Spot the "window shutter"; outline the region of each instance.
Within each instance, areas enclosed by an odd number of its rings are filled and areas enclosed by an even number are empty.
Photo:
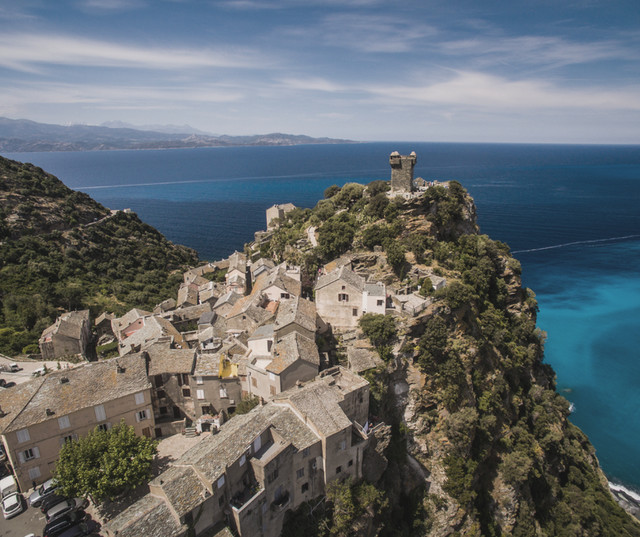
[[[94,407],[97,422],[98,421],[104,421],[106,418],[106,413],[103,405],[98,405]]]
[[[205,399],[205,397],[204,390],[200,389],[198,389],[197,392],[197,399],[201,400]]]
[[[70,428],[70,421],[68,416],[63,416],[59,418],[58,417],[59,427],[61,429]]]
[[[145,400],[143,391],[135,394],[135,399],[136,405],[144,404]]]
[[[35,458],[40,458],[40,454],[39,449],[37,446],[33,448],[34,459]]]
[[[25,461],[24,453],[19,451],[18,456],[20,464],[23,464]]]
[[[24,429],[17,431],[17,439],[19,443],[23,443],[28,441],[30,440],[30,436],[28,430],[29,429]]]

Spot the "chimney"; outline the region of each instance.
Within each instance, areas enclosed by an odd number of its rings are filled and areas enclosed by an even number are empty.
[[[51,416],[55,414],[55,412],[49,408],[46,409],[46,414],[47,416]]]

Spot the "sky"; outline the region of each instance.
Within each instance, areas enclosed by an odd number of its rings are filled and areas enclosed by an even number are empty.
[[[636,0],[386,0],[0,0],[0,116],[59,124],[99,124],[116,120],[138,125],[162,124],[187,125],[210,133],[236,135],[277,132],[370,141],[589,143],[640,143],[640,9]]]

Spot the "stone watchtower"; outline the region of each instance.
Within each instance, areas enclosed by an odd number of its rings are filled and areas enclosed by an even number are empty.
[[[417,160],[416,152],[411,152],[410,156],[402,156],[396,151],[391,153],[389,161],[392,169],[391,174],[391,190],[397,192],[410,192],[414,191],[413,177],[414,175],[414,167]]]

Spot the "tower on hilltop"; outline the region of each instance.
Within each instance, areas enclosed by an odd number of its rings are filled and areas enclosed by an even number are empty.
[[[390,159],[389,159],[392,171],[391,172],[391,187],[392,191],[401,192],[410,192],[414,191],[414,186],[413,182],[414,174],[414,167],[417,160],[416,152],[411,152],[411,154],[407,156],[400,155],[397,151],[391,152]]]

